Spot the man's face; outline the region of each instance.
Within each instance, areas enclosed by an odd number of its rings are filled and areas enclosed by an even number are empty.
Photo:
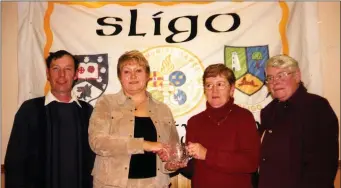
[[[207,101],[212,107],[217,108],[221,107],[229,101],[230,97],[233,97],[234,89],[234,85],[230,85],[226,78],[223,76],[217,75],[219,76],[213,77],[209,77],[205,79],[205,84],[204,88],[205,90],[205,94]]]
[[[50,68],[47,68],[46,73],[47,71],[47,78],[50,83],[51,87],[51,92],[55,94],[68,93],[72,94],[71,93],[73,82],[77,79],[77,75],[75,71],[75,67],[73,58],[69,55],[65,55],[60,58],[51,61]]]
[[[289,99],[294,93],[297,89],[299,85],[301,78],[300,70],[298,69],[294,71],[290,71],[289,69],[280,68],[272,67],[268,67],[267,69],[266,67],[267,83],[268,87],[273,97],[281,101],[285,101]]]

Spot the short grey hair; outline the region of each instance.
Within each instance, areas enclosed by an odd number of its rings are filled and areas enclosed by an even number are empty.
[[[291,57],[287,55],[279,54],[281,55],[278,55],[274,56],[267,60],[265,67],[267,68],[270,67],[281,68],[286,69],[286,68],[292,71],[295,71],[299,69],[298,61]]]

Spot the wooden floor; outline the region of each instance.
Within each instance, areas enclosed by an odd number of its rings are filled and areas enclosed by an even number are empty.
[[[3,163],[1,166],[1,188],[5,188],[4,179],[5,181],[4,167]]]
[[[191,185],[190,181],[181,175],[179,175],[172,178],[172,184],[171,188],[190,188],[191,186]],[[340,167],[337,174],[337,175],[335,179],[335,184],[334,182],[335,188],[341,188],[340,183],[340,177],[341,179],[340,172]],[[5,188],[4,181],[4,174],[2,170],[1,172],[1,188]]]
[[[340,165],[335,179],[334,184],[335,188],[341,188],[340,180],[341,178],[340,169]]]

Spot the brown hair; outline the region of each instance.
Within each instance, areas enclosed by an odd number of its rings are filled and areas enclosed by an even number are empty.
[[[133,51],[128,51],[124,53],[124,54],[119,57],[117,67],[117,75],[119,79],[120,77],[122,67],[126,65],[128,61],[134,61],[139,65],[145,68],[145,70],[148,76],[150,73],[150,68],[149,64],[147,60],[142,53],[137,50],[131,50]]]
[[[230,85],[234,85],[236,81],[235,75],[234,74],[232,70],[227,67],[223,64],[213,64],[206,67],[206,68],[203,75],[203,84],[205,84],[205,82],[206,78],[213,77],[215,77],[219,75],[222,76],[224,76],[229,83]]]

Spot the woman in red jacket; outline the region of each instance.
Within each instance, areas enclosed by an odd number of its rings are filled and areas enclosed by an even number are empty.
[[[258,165],[260,149],[260,139],[257,130],[254,118],[251,112],[234,104],[234,100],[233,95],[235,86],[234,86],[236,79],[232,71],[223,64],[216,64],[206,67],[203,77],[204,91],[207,100],[206,105],[206,110],[192,117],[188,121],[186,139],[188,152],[194,159],[194,170],[192,180],[192,188],[251,188],[251,173],[256,171]]]

